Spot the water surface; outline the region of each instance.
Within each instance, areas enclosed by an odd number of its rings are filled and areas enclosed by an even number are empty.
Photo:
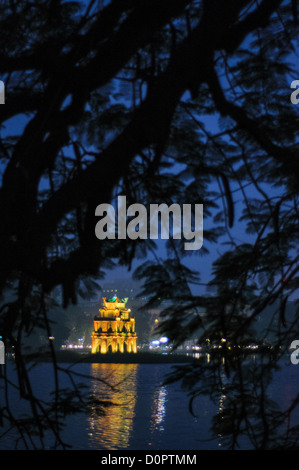
[[[163,381],[173,366],[169,364],[85,364],[71,365],[64,364],[61,366],[89,377],[77,377],[76,381],[85,384],[84,393],[98,400],[107,400],[113,402],[113,406],[106,407],[104,416],[101,412],[101,408],[95,403],[84,413],[67,416],[62,434],[63,440],[77,450],[125,450],[213,450],[222,448],[222,436],[212,439],[210,434],[211,418],[223,404],[225,397],[221,397],[216,405],[206,397],[200,397],[195,404],[196,417],[191,414],[188,407],[189,397],[178,383],[164,385]],[[286,365],[277,375],[270,389],[270,397],[286,406],[299,390],[299,367]],[[31,371],[31,378],[34,389],[38,391],[38,395],[46,401],[53,389],[54,378],[52,364],[40,364]],[[11,431],[0,440],[0,449],[12,449],[15,445],[15,434]],[[10,389],[10,400],[19,407],[19,411],[25,412],[24,403],[19,400],[16,391]],[[71,386],[67,374],[61,373],[58,378],[62,388]],[[50,440],[48,448],[52,446]]]

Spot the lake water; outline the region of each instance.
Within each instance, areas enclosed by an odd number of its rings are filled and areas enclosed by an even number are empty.
[[[191,415],[188,408],[188,396],[178,383],[163,385],[164,377],[173,369],[171,364],[84,364],[72,365],[71,370],[99,379],[103,379],[118,388],[115,392],[98,380],[77,378],[86,384],[86,393],[91,394],[98,399],[109,399],[117,405],[105,409],[105,416],[98,415],[94,407],[87,413],[74,414],[66,419],[62,436],[65,442],[71,445],[74,450],[208,450],[221,449],[221,438],[210,440],[209,430],[212,416],[217,410],[217,406],[207,398],[201,396],[196,405],[197,418]],[[299,365],[285,367],[273,383],[272,392],[276,399],[288,402],[299,390]],[[53,373],[51,364],[41,364],[31,371],[32,384],[38,384],[39,395],[46,400],[53,385]],[[9,433],[0,440],[0,449],[13,449],[15,444],[14,434]],[[63,373],[60,378],[61,386],[68,386],[67,376]],[[12,391],[10,401],[18,400]],[[19,408],[24,406],[18,401]],[[11,367],[7,364],[7,370]]]

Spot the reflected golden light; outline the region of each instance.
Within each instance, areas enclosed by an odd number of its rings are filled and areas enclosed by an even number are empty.
[[[95,380],[92,383],[92,388],[91,392],[95,402],[91,406],[88,418],[90,429],[90,438],[94,448],[97,444],[101,448],[107,448],[111,450],[124,449],[128,448],[130,439],[133,429],[133,419],[135,415],[137,380],[137,372],[138,364],[99,364],[93,363],[91,366],[91,375],[96,379],[101,379],[116,388],[113,390],[99,381]],[[96,400],[110,401],[114,404],[105,408],[102,416],[97,407]]]

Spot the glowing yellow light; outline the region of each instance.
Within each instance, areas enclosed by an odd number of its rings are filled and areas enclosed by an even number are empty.
[[[92,353],[98,353],[105,354],[109,352],[120,352],[137,353],[137,336],[135,330],[135,319],[130,318],[131,309],[126,310],[124,305],[128,299],[118,299],[116,295],[112,299],[108,299],[108,302],[104,296],[103,299],[103,308],[99,308],[100,316],[94,319],[94,330],[92,333]],[[122,323],[123,329],[120,328]]]

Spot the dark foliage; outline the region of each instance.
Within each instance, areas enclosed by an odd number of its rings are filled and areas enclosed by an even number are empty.
[[[80,393],[57,390],[53,404],[39,402],[31,388],[23,343],[24,336],[41,327],[51,336],[51,325],[47,312],[52,306],[54,288],[62,288],[63,307],[76,302],[78,288],[100,280],[106,267],[116,265],[131,266],[134,259],[145,260],[135,274],[143,283],[151,305],[163,298],[174,303],[164,311],[160,331],[168,335],[176,348],[191,337],[213,358],[208,364],[203,358],[191,366],[179,368],[170,380],[181,380],[191,393],[191,405],[199,394],[208,394],[215,400],[227,397],[214,421],[213,430],[222,435],[227,448],[237,448],[239,436],[246,435],[254,449],[298,447],[298,429],[288,427],[283,433],[280,426],[297,406],[297,398],[285,411],[268,399],[267,390],[273,372],[299,332],[295,314],[287,316],[288,299],[294,301],[298,284],[298,171],[298,110],[290,101],[290,81],[296,78],[298,20],[296,2],[289,0],[141,0],[72,2],[54,1],[0,1],[1,52],[0,57],[0,77],[6,84],[6,104],[0,109],[1,129],[0,149],[1,169],[0,207],[0,289],[2,296],[0,327],[8,349],[13,348],[17,367],[20,395],[30,403],[31,422],[18,421],[7,401],[1,407],[2,417],[18,427],[21,436],[29,446],[32,428],[42,436],[47,427],[53,431],[59,445],[59,423],[63,414],[81,408]],[[153,240],[97,240],[94,230],[96,205],[114,200],[118,194],[125,194],[129,203],[204,203],[204,247],[191,258],[180,240],[168,240],[166,260],[159,256]],[[200,273],[201,256],[216,248],[220,251],[209,283],[206,273]],[[253,342],[261,347],[256,363],[251,361],[246,347]],[[193,294],[198,286],[207,288],[203,294]],[[10,381],[1,369],[6,388]],[[52,350],[54,370],[59,369]]]

